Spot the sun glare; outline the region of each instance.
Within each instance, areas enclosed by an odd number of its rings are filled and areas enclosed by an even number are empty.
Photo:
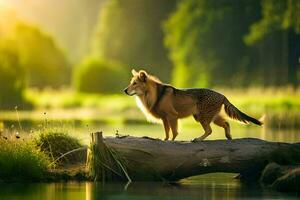
[[[0,8],[7,7],[8,6],[6,1],[4,0],[0,0]]]

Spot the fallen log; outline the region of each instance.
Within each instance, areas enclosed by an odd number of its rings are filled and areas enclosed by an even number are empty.
[[[119,177],[120,180],[126,180],[129,176],[132,181],[158,181],[162,180],[171,181],[175,181],[192,176],[208,173],[221,172],[239,173],[241,177],[247,179],[258,180],[264,167],[269,163],[274,162],[281,164],[300,164],[300,143],[293,144],[278,142],[270,142],[258,139],[248,138],[229,140],[218,140],[197,142],[175,141],[165,141],[144,137],[133,137],[129,136],[117,137],[110,137],[102,138],[102,133],[94,133],[98,135],[99,145],[105,145],[109,152],[115,152],[110,155],[101,156],[106,158],[99,163],[108,170],[114,170],[114,175]],[[116,155],[121,159],[115,159]],[[110,163],[105,163],[107,159]],[[98,148],[103,150],[103,147]],[[101,173],[103,176],[103,169]]]
[[[265,168],[262,173],[261,180],[261,182],[265,185],[269,186],[279,191],[286,192],[300,192],[300,186],[299,188],[300,180],[300,165],[279,165],[276,163],[269,163]]]

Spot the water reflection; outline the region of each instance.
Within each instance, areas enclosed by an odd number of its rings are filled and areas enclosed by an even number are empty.
[[[189,178],[184,180],[177,184],[169,184],[158,182],[137,182],[130,184],[126,191],[125,187],[126,183],[110,183],[106,184],[89,182],[81,183],[50,183],[28,184],[0,184],[0,199],[15,200],[21,199],[24,200],[44,199],[42,200],[63,199],[70,199],[75,200],[84,199],[88,200],[101,199],[110,199],[121,200],[125,199],[148,200],[152,199],[163,200],[173,199],[171,200],[187,199],[191,200],[198,199],[235,199],[246,198],[254,199],[258,198],[265,199],[297,199],[296,194],[288,194],[280,193],[267,189],[262,189],[259,185],[255,184],[251,185],[247,184],[242,184],[237,180],[233,179],[234,174],[211,174]]]
[[[41,199],[46,200],[59,199],[67,199],[78,200],[84,199],[88,200],[101,199],[131,199],[142,200],[155,199],[159,200],[178,199],[186,199],[190,200],[199,199],[238,199],[242,198],[251,199],[255,199],[259,198],[266,199],[297,199],[297,195],[280,193],[264,188],[262,189],[258,184],[250,185],[243,184],[233,178],[233,174],[217,173],[219,174],[209,174],[190,178],[182,181],[178,184],[150,183],[139,182],[130,184],[126,191],[125,187],[126,183],[113,183],[105,184],[88,182],[80,183],[39,183],[27,184],[23,183],[15,184],[0,184],[0,200],[30,200]],[[88,133],[101,130],[107,135],[114,135],[117,129],[120,134],[129,134],[133,136],[147,136],[157,138],[163,137],[163,127],[160,125],[152,125],[112,125],[106,126],[102,125],[98,125],[87,128],[83,128],[73,127],[70,132],[84,143],[88,144],[90,138]],[[234,138],[254,137],[270,141],[293,142],[300,142],[300,129],[282,130],[274,130],[253,126],[245,126],[236,124],[232,126],[232,134]],[[191,126],[183,125],[177,140],[190,140],[200,135],[203,131],[199,125]],[[207,139],[211,140],[218,139],[225,139],[223,129],[213,126],[214,133]]]
[[[16,184],[0,184],[0,199],[7,200],[35,200],[41,199],[45,200],[62,199],[86,199],[85,192],[85,187],[86,183],[34,183],[30,184],[22,183]]]

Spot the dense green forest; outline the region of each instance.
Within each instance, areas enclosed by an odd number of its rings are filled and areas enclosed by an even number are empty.
[[[222,1],[211,0],[205,1],[192,0],[190,1],[183,1],[178,4],[177,9],[173,12],[165,23],[165,43],[170,51],[170,58],[174,66],[173,75],[173,80],[177,85],[184,86],[204,86],[220,85],[225,87],[232,86],[236,87],[253,85],[260,86],[275,86],[288,84],[299,85],[299,62],[300,48],[299,33],[300,1],[295,1],[257,0],[249,1],[245,0],[239,1],[232,0]]]
[[[167,55],[167,50],[163,43],[164,36],[162,28],[162,22],[167,19],[168,16],[174,8],[176,1],[170,0],[161,1],[158,7],[157,1],[145,0],[133,0],[123,1],[113,0],[107,2],[100,13],[99,19],[94,40],[94,46],[93,51],[97,57],[115,60],[125,64],[128,68],[133,67],[142,68],[160,76],[163,80],[168,81],[170,80],[171,66],[172,65]]]
[[[178,87],[266,87],[291,85],[295,88],[299,86],[300,78],[300,2],[296,0],[223,0],[194,0],[184,1],[164,0],[159,2],[150,0],[129,0],[81,1],[77,3],[70,1],[52,1],[48,0],[44,5],[38,4],[34,1],[29,1],[26,7],[19,13],[18,1],[11,1],[10,8],[0,8],[0,84],[1,90],[0,103],[2,107],[22,101],[22,94],[25,88],[54,88],[71,87],[81,92],[92,93],[119,93],[129,80],[131,68],[145,69],[157,76],[162,80],[174,84]],[[47,6],[58,8],[54,19],[42,13],[49,13]],[[32,15],[32,8],[43,8]]]

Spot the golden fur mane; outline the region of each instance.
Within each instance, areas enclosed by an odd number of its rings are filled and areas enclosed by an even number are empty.
[[[163,83],[159,80],[160,79],[155,76],[151,75],[147,75],[147,78],[157,83],[161,84]]]
[[[150,90],[148,91],[153,92],[149,95],[154,95],[155,93],[155,98],[151,97],[152,96],[145,95],[142,97],[136,96],[136,101],[137,105],[146,117],[147,121],[155,123],[159,123],[162,121],[158,118],[157,118],[151,114],[150,110],[151,105],[155,102],[157,97],[156,90],[156,88],[153,88],[154,87],[150,85],[154,83],[148,83],[152,90],[152,91]],[[153,82],[156,84],[162,84],[162,82],[156,77],[151,75],[147,75],[147,77],[148,81]],[[153,91],[153,89],[155,89],[155,91]]]
[[[157,118],[152,115],[149,110],[144,104],[140,98],[141,97],[136,96],[136,101],[137,105],[143,113],[145,116],[147,120],[148,121],[154,123],[159,123],[161,122],[160,119]]]

